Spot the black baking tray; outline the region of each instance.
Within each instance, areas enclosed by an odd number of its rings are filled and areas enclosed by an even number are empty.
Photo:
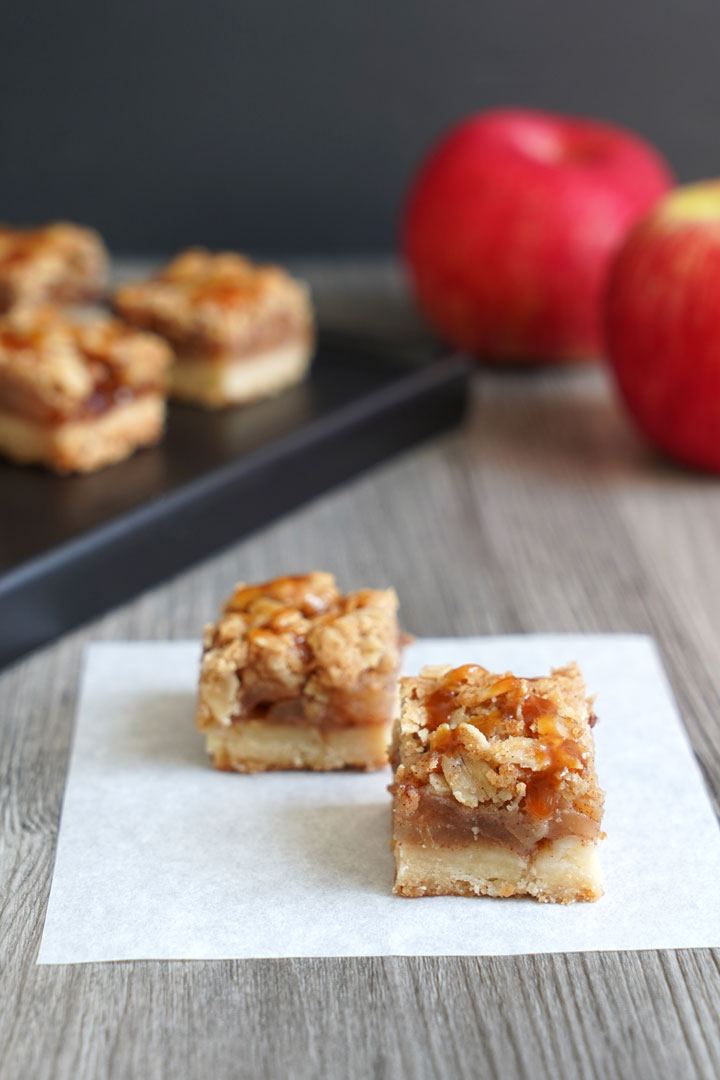
[[[463,415],[468,394],[469,365],[460,357],[419,356],[417,351],[344,334],[322,333],[310,379],[274,398],[248,407],[213,412],[172,404],[164,442],[118,465],[88,476],[58,477],[44,471],[0,463],[0,667],[158,582],[325,490],[398,451],[457,423]]]

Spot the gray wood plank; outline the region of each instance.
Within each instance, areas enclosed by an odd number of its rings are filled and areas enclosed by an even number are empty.
[[[715,480],[675,469],[647,452],[618,408],[601,371],[526,373],[480,371],[473,408],[464,429],[397,458],[11,668],[0,679],[0,1074],[3,1078],[188,1077],[497,1077],[717,1077],[720,1073],[720,956],[714,951],[487,958],[303,960],[194,963],[131,963],[42,969],[35,966],[51,874],[82,648],[87,639],[194,637],[237,578],[250,579],[317,566],[334,570],[345,586],[393,583],[400,593],[405,626],[415,633],[439,635],[544,630],[637,630],[655,633],[716,805],[720,805],[720,570],[717,559],[720,524],[720,486]],[[416,340],[420,332],[391,264],[304,264],[327,321]]]

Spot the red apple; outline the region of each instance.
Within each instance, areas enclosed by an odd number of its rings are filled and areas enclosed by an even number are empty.
[[[686,463],[720,472],[720,179],[679,188],[664,199],[629,235],[616,260],[611,273],[607,299],[607,342],[610,359],[622,394],[642,430],[653,444]]]
[[[631,226],[646,213],[671,184],[670,170],[654,149],[630,132],[597,122],[525,110],[506,109],[477,114],[450,131],[432,151],[411,188],[403,220],[401,243],[415,294],[430,323],[450,342],[488,358],[534,361],[567,361],[596,356],[601,350],[601,301],[611,260]]]

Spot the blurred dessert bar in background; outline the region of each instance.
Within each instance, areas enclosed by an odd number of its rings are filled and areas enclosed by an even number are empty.
[[[346,768],[374,769],[386,764],[391,724],[395,714],[401,641],[397,620],[397,598],[394,590],[363,589],[342,596],[331,573],[313,572],[303,576],[282,577],[261,585],[238,585],[226,604],[218,624],[206,626],[196,725],[205,734],[207,749],[216,768],[246,772],[280,769],[332,770]]]
[[[592,727],[595,720],[579,668],[573,664],[544,678],[526,679],[492,674],[479,666],[424,668],[419,677],[401,679],[401,713],[395,728],[392,753],[395,776],[393,788],[393,846],[396,863],[395,893],[413,897],[444,894],[506,896],[528,894],[542,901],[568,903],[577,900],[597,900],[602,894],[597,856],[604,797],[595,775]]]
[[[94,230],[68,223],[59,222],[32,229],[19,229],[0,224],[0,313],[5,313],[18,305],[36,305],[49,303],[72,304],[95,300],[103,294],[108,272],[108,256],[102,240]]]
[[[126,326],[111,317],[99,316],[80,320],[53,307],[20,308],[0,319],[0,453],[21,464],[43,464],[58,472],[89,472],[127,457],[138,447],[154,443],[163,435],[167,378],[173,354],[163,339]]]
[[[162,335],[172,346],[176,356],[170,391],[175,397],[209,407],[239,404],[270,396],[301,380],[308,370],[314,348],[314,321],[308,288],[277,266],[256,266],[245,257],[231,253],[213,254],[202,249],[192,249],[178,256],[154,277],[119,287],[114,294],[114,308],[127,322]]]

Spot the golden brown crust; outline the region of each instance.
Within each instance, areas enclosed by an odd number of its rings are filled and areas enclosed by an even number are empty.
[[[362,590],[342,596],[331,574],[316,572],[304,575],[279,578],[261,585],[239,584],[226,603],[219,622],[206,627],[197,716],[199,729],[226,728],[259,715],[271,722],[298,722],[341,727],[359,723],[388,723],[392,715],[400,647],[396,613],[398,600],[393,590]]]
[[[115,310],[130,323],[161,334],[171,342],[181,360],[214,358],[221,354],[250,355],[292,340],[310,340],[313,335],[313,315],[307,288],[278,266],[257,266],[241,255],[233,253],[214,254],[197,247],[182,253],[151,278],[122,286],[115,291],[113,298]]]
[[[171,350],[162,339],[130,328],[115,319],[99,316],[81,320],[54,307],[15,309],[0,320],[0,412],[21,416],[39,423],[55,424],[99,414],[116,404],[125,403],[143,392],[164,393],[172,357]]]
[[[464,845],[441,847],[415,843],[397,842],[395,850],[397,872],[394,891],[399,896],[414,897],[446,895],[507,897],[527,894],[541,902],[567,904],[578,901],[597,901],[603,894],[595,842],[567,835],[554,840],[544,841],[526,853],[520,854],[504,846],[478,839]]]
[[[18,305],[35,305],[49,302],[64,303],[78,303],[96,299],[103,294],[108,270],[108,256],[100,235],[90,229],[65,222],[58,222],[33,229],[18,229],[0,224],[0,312],[5,312]]]
[[[273,396],[300,382],[306,375],[312,359],[313,347],[311,341],[290,341],[250,356],[235,357],[219,355],[211,359],[206,357],[196,360],[179,357],[172,369],[170,393],[175,398],[213,409],[246,404]]]
[[[381,768],[387,761],[387,742],[385,725],[367,724],[341,728],[322,727],[308,723],[288,724],[269,724],[263,721],[250,720],[229,728],[215,728],[206,733],[206,747],[215,768],[223,771],[256,772],[296,769],[306,769],[316,771],[333,771],[348,768],[370,770]]]

